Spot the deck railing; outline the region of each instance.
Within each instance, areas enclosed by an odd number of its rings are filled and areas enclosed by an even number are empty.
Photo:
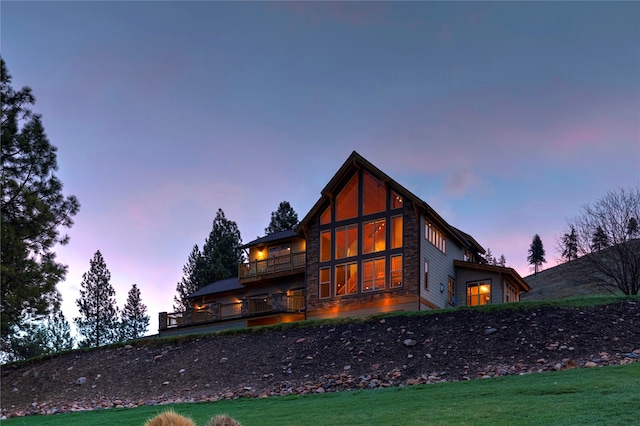
[[[292,253],[287,255],[275,257],[243,263],[238,265],[238,275],[239,279],[256,278],[278,273],[291,271],[305,268],[306,256],[306,252],[301,252],[297,253]]]
[[[206,305],[203,307],[189,311],[168,313],[164,312],[160,313],[159,318],[159,326],[160,330],[169,328],[182,327],[210,322],[214,322],[236,318],[250,317],[267,314],[289,312],[302,312],[305,308],[305,295],[295,295],[289,296],[282,294],[273,294],[275,295],[257,298],[250,298],[234,303],[215,303]]]

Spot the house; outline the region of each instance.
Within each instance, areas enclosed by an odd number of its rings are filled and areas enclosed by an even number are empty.
[[[430,206],[354,151],[324,188],[319,199],[295,229],[265,236],[242,246],[248,251],[248,263],[239,265],[238,278],[210,284],[190,296],[194,309],[189,313],[160,314],[160,334],[239,327],[312,319],[332,318],[385,312],[436,309],[465,305],[477,305],[519,301],[521,294],[531,289],[514,269],[486,264],[482,256],[484,249],[472,236],[450,225]]]

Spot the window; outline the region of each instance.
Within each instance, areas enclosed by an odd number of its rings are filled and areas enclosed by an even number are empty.
[[[358,174],[355,174],[336,197],[336,215],[335,220],[338,221],[356,217],[358,216]]]
[[[402,255],[391,256],[391,287],[393,288],[402,286],[403,280],[402,259]]]
[[[429,241],[442,252],[445,253],[446,251],[446,238],[443,232],[430,222],[427,221],[425,227],[425,238]]]
[[[363,223],[363,253],[370,253],[384,251],[386,247],[386,220],[384,219]]]
[[[483,281],[468,283],[467,286],[467,302],[468,306],[475,306],[489,304],[491,303],[491,280],[487,281]]]
[[[269,247],[268,252],[268,258],[272,261],[268,264],[272,266],[273,262],[277,264],[289,263],[291,260],[290,256],[291,252],[291,245],[285,245],[279,246]]]
[[[322,262],[331,260],[331,229],[326,231],[322,231],[320,237],[320,261]]]
[[[429,266],[428,261],[425,260],[424,265],[424,283],[425,289],[429,290],[428,289],[428,274]]]
[[[329,207],[321,214],[320,219],[320,224],[326,224],[331,223],[331,207]]]
[[[372,214],[386,210],[386,189],[383,183],[365,171],[363,174],[363,215]]]
[[[403,220],[402,216],[395,216],[391,218],[391,248],[393,249],[397,248],[401,248],[403,244]]]
[[[345,295],[357,293],[358,282],[357,269],[357,263],[350,263],[348,264],[337,265],[335,268],[336,295]]]
[[[336,229],[336,241],[335,258],[339,259],[358,255],[358,224],[337,228]]]
[[[468,262],[472,261],[471,254],[469,250],[465,248],[464,250],[463,248],[463,260]]]
[[[319,298],[328,298],[330,295],[330,268],[320,268],[319,287]]]
[[[448,279],[448,286],[447,284],[448,292],[448,303],[452,305],[456,305],[457,303],[457,299],[455,295],[455,281],[450,276]]]
[[[403,206],[403,200],[402,196],[401,196],[394,191],[391,191],[391,209],[395,209],[402,208]]]
[[[363,280],[362,291],[368,291],[381,290],[385,288],[386,277],[385,274],[386,265],[385,258],[379,258],[377,259],[363,261]]]
[[[514,287],[505,281],[505,302],[515,302],[519,301],[519,297],[518,293]]]

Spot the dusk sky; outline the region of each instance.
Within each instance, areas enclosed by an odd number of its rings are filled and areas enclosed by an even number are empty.
[[[239,226],[244,243],[261,236],[279,202],[287,200],[302,219],[320,196],[320,191],[354,150],[433,207],[450,224],[466,232],[524,276],[531,274],[526,258],[534,234],[540,234],[546,253],[545,269],[557,264],[556,242],[566,230],[566,220],[610,191],[640,185],[640,2],[294,2],[5,2],[1,4],[1,51],[16,89],[29,85],[37,99],[34,111],[41,114],[49,140],[58,148],[58,174],[66,195],[76,195],[81,203],[67,246],[56,248],[59,261],[69,266],[66,280],[58,285],[69,322],[79,315],[76,304],[82,279],[96,250],[102,251],[121,309],[132,284],[137,283],[151,319],[149,334],[157,333],[159,311],[172,311],[175,289],[193,245],[203,245],[219,207]]]

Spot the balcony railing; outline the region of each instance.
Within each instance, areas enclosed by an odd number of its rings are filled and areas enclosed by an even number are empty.
[[[305,268],[306,256],[306,252],[300,252],[298,253],[292,253],[287,255],[274,257],[261,260],[252,261],[247,263],[238,264],[238,275],[239,279],[259,278],[278,273],[292,271]]]
[[[295,295],[289,296],[282,294],[275,294],[267,297],[253,298],[245,299],[239,302],[222,304],[218,303],[209,304],[202,307],[185,312],[160,313],[159,318],[159,326],[160,330],[178,327],[183,327],[200,324],[208,322],[213,322],[236,318],[251,317],[258,315],[262,315],[276,313],[282,313],[303,312],[305,309],[305,296],[301,295]]]

